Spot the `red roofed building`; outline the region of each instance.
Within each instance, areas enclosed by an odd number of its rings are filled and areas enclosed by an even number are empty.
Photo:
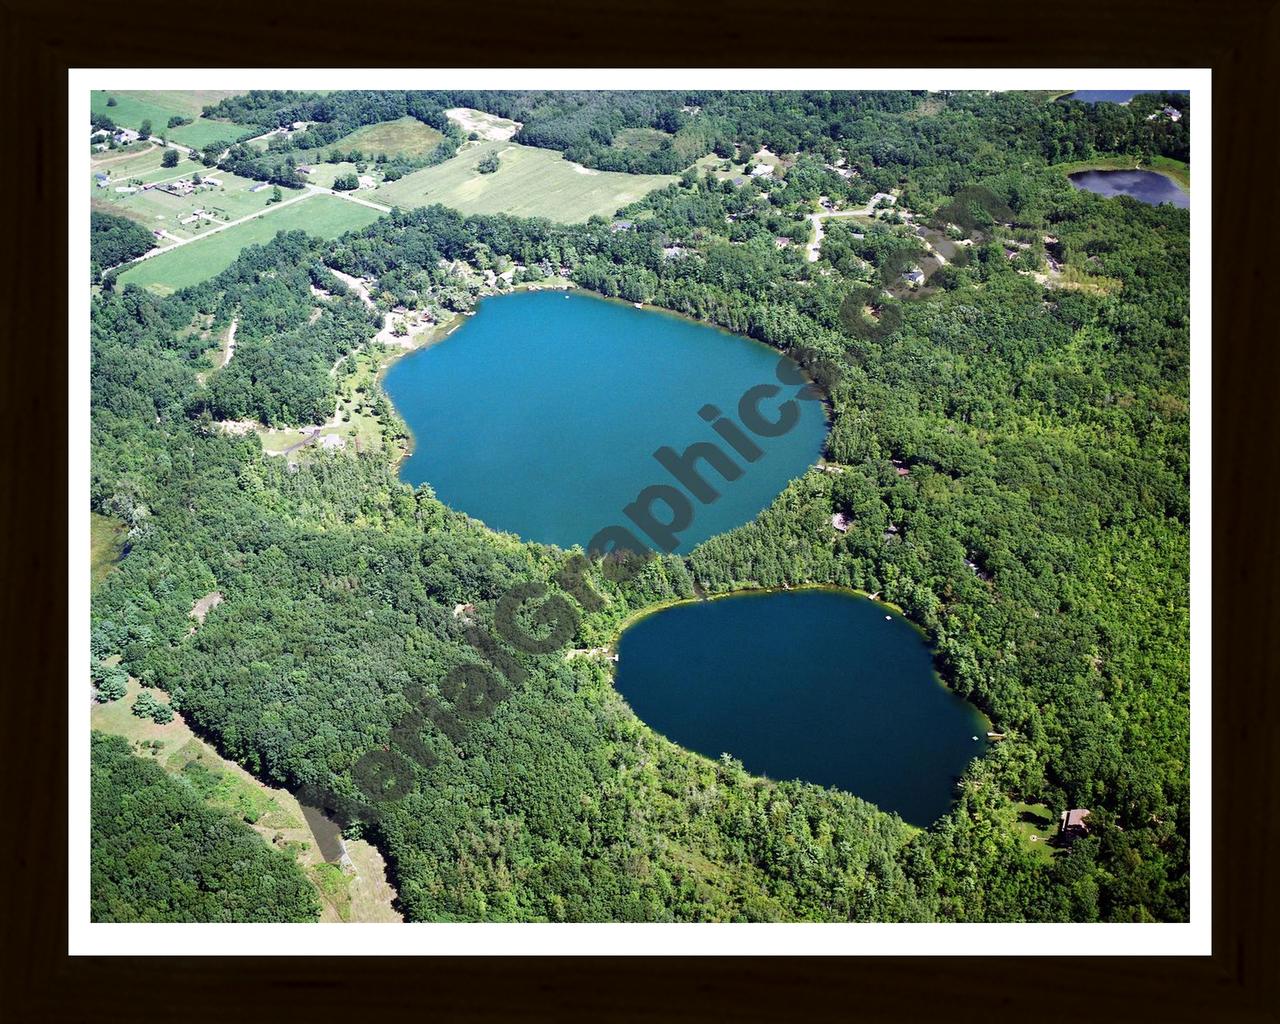
[[[1086,820],[1090,815],[1089,809],[1072,809],[1060,813],[1060,826],[1059,837],[1067,841],[1072,841],[1088,834],[1088,828]]]

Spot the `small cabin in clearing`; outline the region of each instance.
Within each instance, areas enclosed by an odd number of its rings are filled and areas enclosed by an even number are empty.
[[[1059,839],[1069,843],[1089,833],[1087,822],[1091,812],[1087,809],[1071,809],[1061,812],[1060,819]]]
[[[853,522],[849,518],[844,512],[837,512],[832,514],[831,521],[833,528],[837,531],[843,533],[848,531]]]

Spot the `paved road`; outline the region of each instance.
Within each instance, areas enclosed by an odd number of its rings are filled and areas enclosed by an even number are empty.
[[[377,210],[384,213],[392,212],[392,207],[377,203],[367,199],[360,198],[355,192],[321,188],[317,186],[308,186],[315,191],[326,194]]]

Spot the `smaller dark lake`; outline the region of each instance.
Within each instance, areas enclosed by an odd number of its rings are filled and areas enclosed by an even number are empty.
[[[1074,187],[1107,197],[1127,195],[1151,205],[1169,203],[1179,208],[1188,209],[1190,204],[1190,195],[1166,176],[1155,172],[1136,170],[1092,170],[1073,173],[1068,177]]]
[[[626,630],[619,641],[616,687],[640,718],[672,741],[712,758],[729,752],[751,772],[779,780],[796,779],[844,789],[923,828],[945,813],[953,803],[955,784],[972,759],[986,751],[988,723],[979,711],[940,682],[924,638],[908,621],[872,601],[843,590],[807,589],[743,595],[681,605],[648,616]]]
[[[1074,92],[1062,99],[1093,103],[1100,102],[1127,103],[1135,97],[1140,95],[1164,92],[1187,94],[1190,90],[1169,90],[1148,89],[1144,90],[1082,90]]]

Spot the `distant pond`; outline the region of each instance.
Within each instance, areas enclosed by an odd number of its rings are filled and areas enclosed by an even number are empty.
[[[400,359],[386,374],[383,387],[413,432],[413,452],[401,467],[401,478],[415,485],[428,482],[441,500],[498,530],[514,532],[526,540],[585,548],[601,529],[619,525],[650,549],[673,541],[678,552],[751,520],[819,457],[828,427],[823,404],[797,394],[806,390],[796,364],[761,343],[669,314],[579,292],[540,291],[485,298],[474,315],[445,340]],[[679,506],[688,523],[663,531],[674,518],[667,499]],[[736,452],[721,430],[737,437],[754,462]],[[677,462],[683,480],[656,456],[660,449]],[[767,425],[794,420],[786,431]]]
[[[1150,171],[1136,170],[1089,170],[1070,174],[1069,179],[1074,187],[1108,197],[1127,195],[1151,205],[1170,203],[1178,208],[1187,209],[1190,204],[1190,195],[1165,175]]]
[[[1066,99],[1092,103],[1101,102],[1111,102],[1125,105],[1138,95],[1150,94],[1164,92],[1187,94],[1189,90],[1172,90],[1146,89],[1144,90],[1082,90],[1074,92],[1062,98]]]
[[[619,641],[615,686],[642,720],[674,742],[714,759],[728,752],[751,772],[779,780],[796,779],[844,789],[923,828],[945,813],[953,803],[957,778],[988,746],[985,716],[940,681],[924,638],[909,622],[874,602],[844,590],[808,589],[743,595],[675,606],[648,616],[626,630]]]

